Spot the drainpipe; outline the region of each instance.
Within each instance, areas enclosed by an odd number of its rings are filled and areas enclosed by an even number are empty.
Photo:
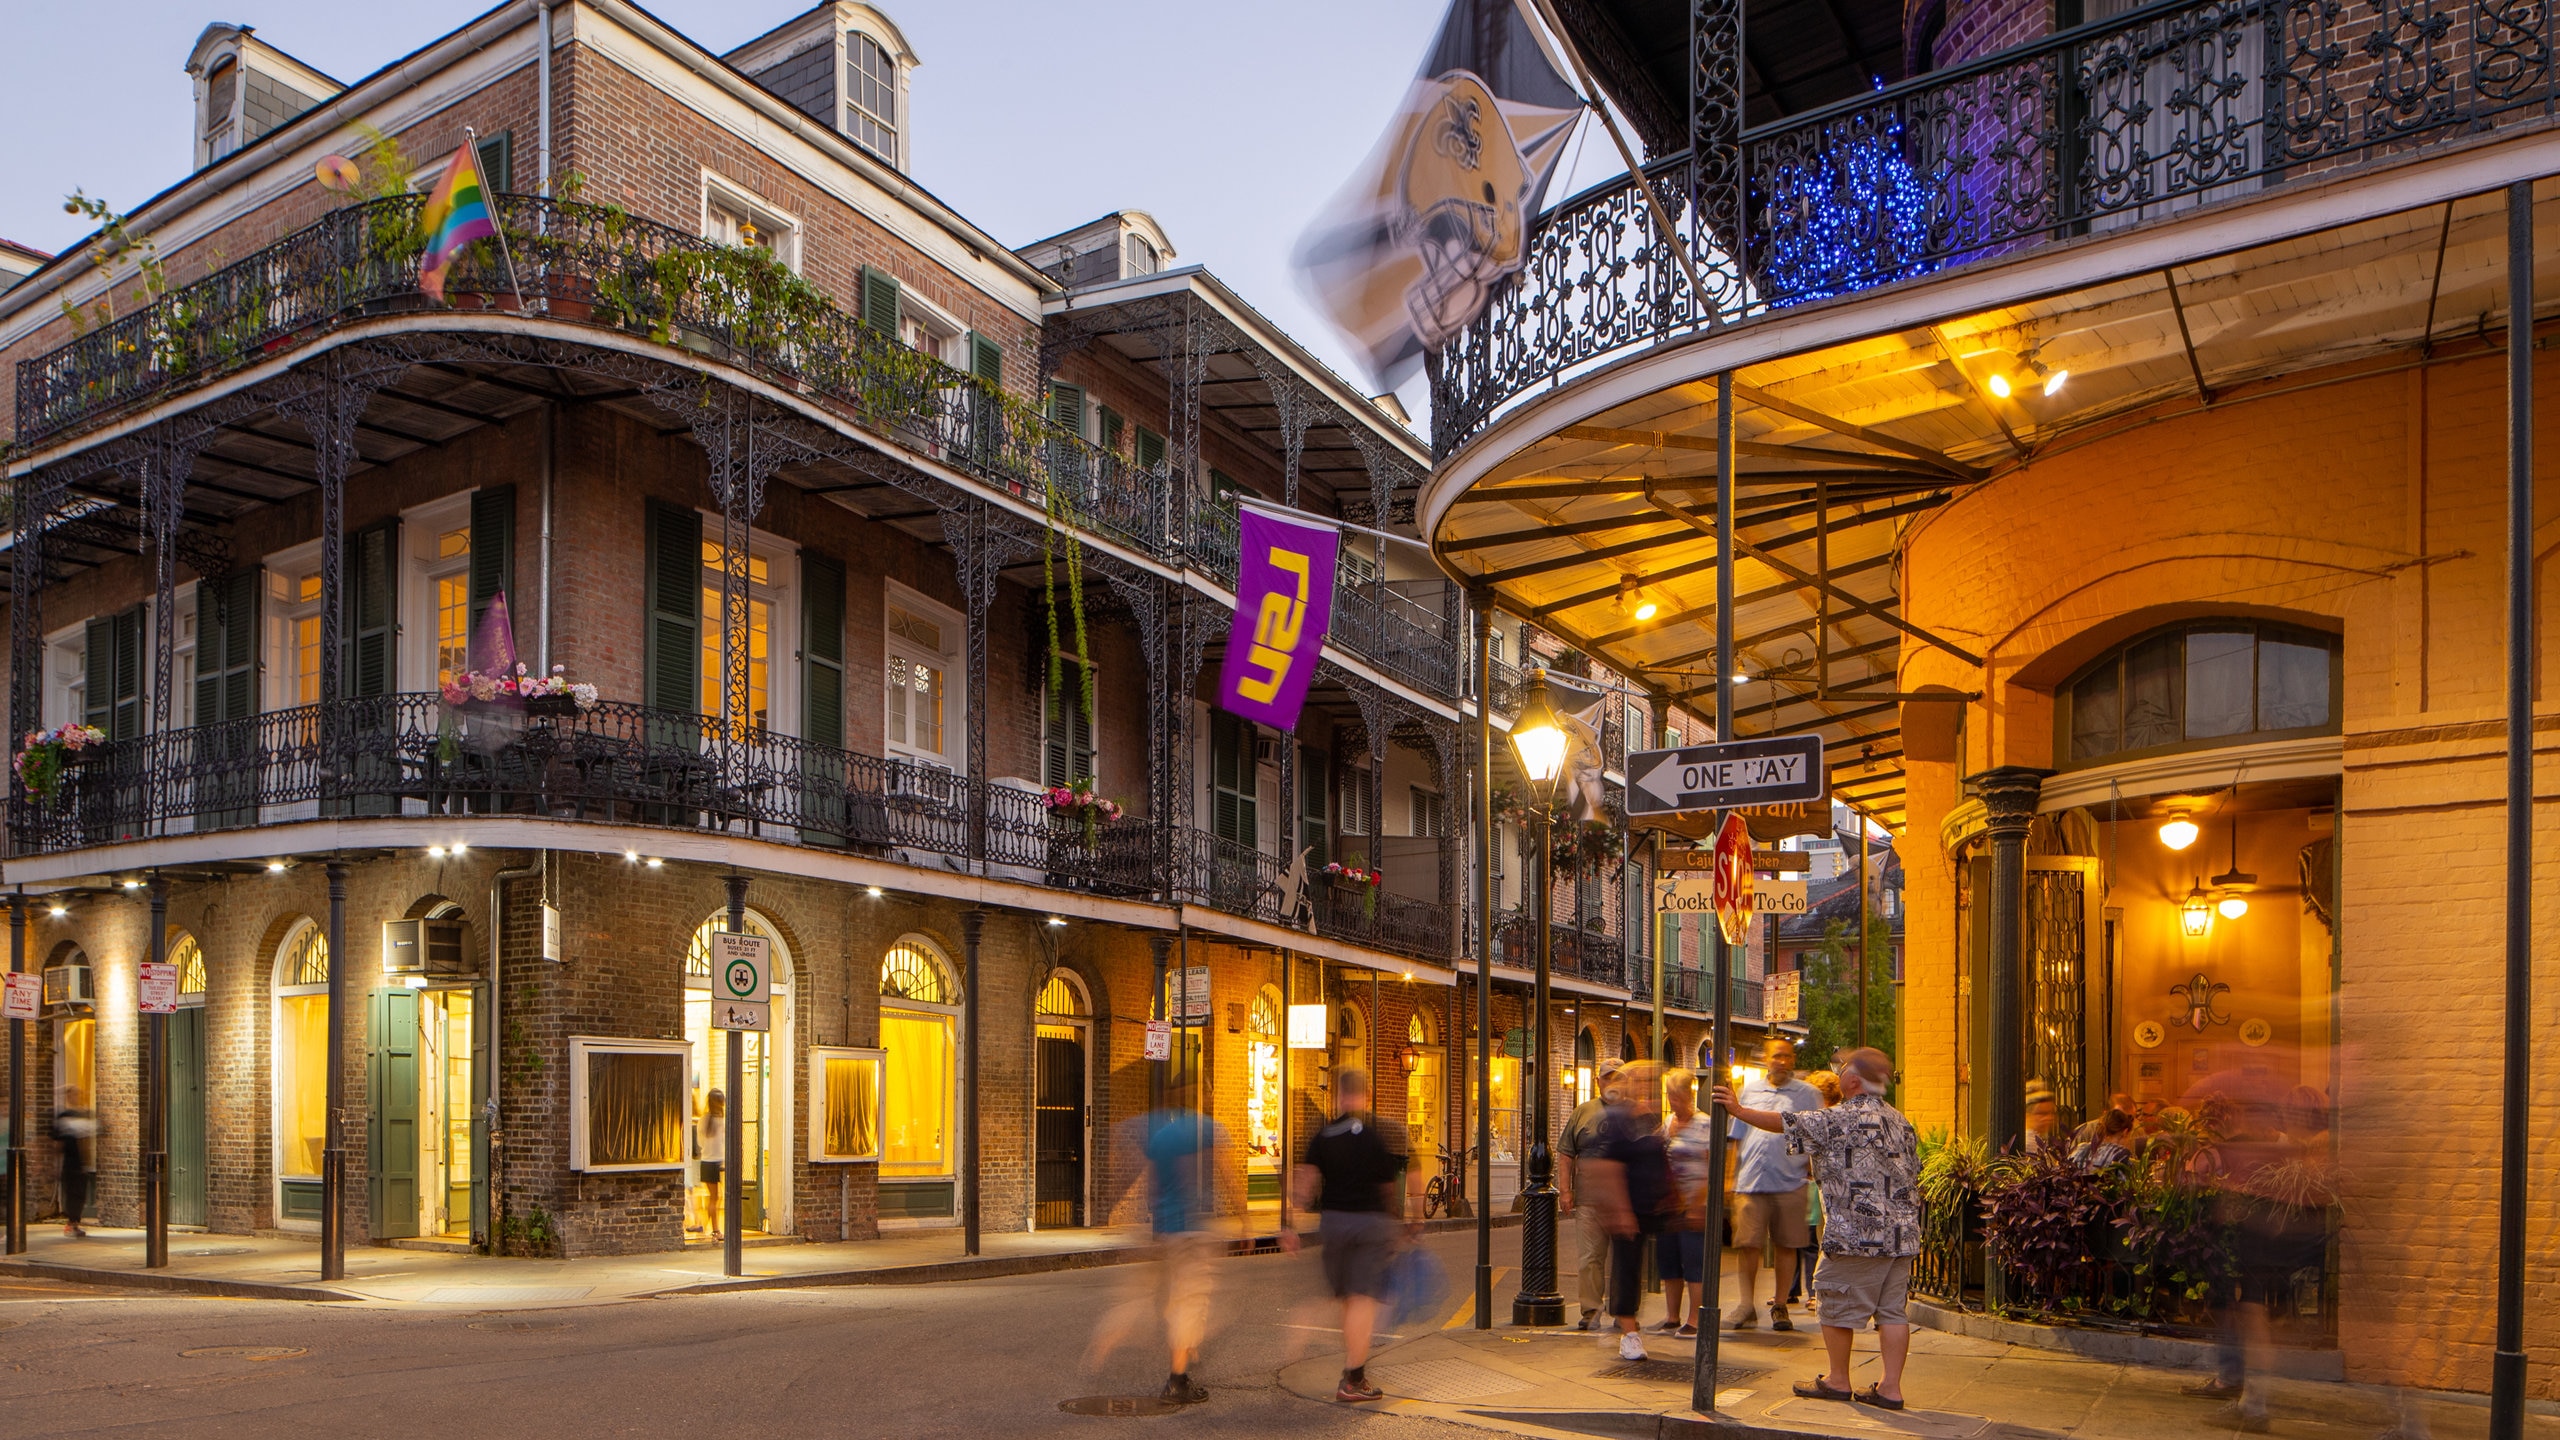
[[[537,193],[548,199],[551,193],[552,151],[552,48],[551,5],[544,0],[534,6],[537,30],[536,76],[537,86]]]
[[[503,1255],[504,1190],[501,1185],[502,1133],[499,1123],[504,1041],[502,983],[503,887],[510,881],[537,877],[542,872],[539,863],[497,870],[492,876],[487,910],[490,935],[488,1029],[486,1069],[487,1091],[483,1114],[490,1166],[488,1250],[491,1255]]]

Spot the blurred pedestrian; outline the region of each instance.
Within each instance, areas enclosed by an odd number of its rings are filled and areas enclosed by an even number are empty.
[[[1675,1196],[1658,1243],[1657,1266],[1665,1294],[1665,1317],[1656,1328],[1686,1337],[1698,1334],[1698,1311],[1704,1300],[1704,1214],[1709,1192],[1712,1120],[1696,1106],[1696,1074],[1676,1067],[1665,1073],[1663,1086],[1668,1106],[1663,1129]]]
[[[1738,1145],[1733,1180],[1735,1195],[1732,1236],[1740,1294],[1737,1306],[1722,1318],[1734,1331],[1754,1328],[1757,1322],[1757,1282],[1763,1246],[1774,1247],[1770,1328],[1779,1331],[1793,1330],[1785,1299],[1795,1279],[1798,1252],[1812,1242],[1808,1221],[1808,1163],[1781,1137],[1736,1121],[1732,1128]],[[1742,1106],[1782,1114],[1820,1110],[1821,1094],[1795,1076],[1796,1050],[1790,1039],[1772,1035],[1762,1046],[1762,1078],[1746,1083],[1739,1098]]]
[[[1559,1214],[1574,1221],[1580,1315],[1576,1329],[1590,1330],[1606,1292],[1608,1237],[1597,1216],[1578,1207],[1579,1180],[1578,1167],[1586,1146],[1594,1140],[1623,1061],[1611,1058],[1598,1064],[1594,1092],[1578,1104],[1567,1120],[1558,1143]]]
[[[84,1098],[74,1094],[52,1119],[51,1132],[60,1152],[60,1186],[65,1238],[85,1237],[87,1233],[81,1222],[88,1204],[95,1165],[95,1141],[100,1129],[94,1113],[86,1108]]]
[[[1796,1276],[1787,1296],[1788,1304],[1795,1304],[1813,1289],[1819,1258],[1819,1244],[1823,1222],[1822,1197],[1818,1186],[1809,1185],[1807,1191],[1807,1224],[1809,1244],[1799,1250]],[[1838,1105],[1844,1097],[1838,1075],[1830,1070],[1819,1070],[1802,1077],[1821,1095],[1824,1109]]]
[[[725,1211],[722,1179],[727,1133],[726,1097],[723,1090],[713,1087],[706,1096],[703,1113],[697,1122],[696,1150],[700,1180],[707,1190],[708,1229],[713,1238],[722,1238]]]
[[[1635,1062],[1623,1068],[1598,1135],[1579,1163],[1586,1173],[1583,1204],[1596,1210],[1610,1241],[1607,1311],[1620,1333],[1618,1353],[1622,1360],[1646,1360],[1639,1319],[1645,1252],[1662,1232],[1676,1199],[1660,1109],[1660,1068],[1652,1062]]]
[[[1844,1101],[1836,1108],[1783,1112],[1738,1104],[1732,1092],[1719,1086],[1711,1098],[1737,1120],[1767,1134],[1780,1134],[1809,1160],[1825,1197],[1824,1261],[1816,1283],[1818,1312],[1828,1363],[1827,1374],[1793,1387],[1800,1397],[1867,1403],[1897,1412],[1905,1407],[1901,1381],[1911,1339],[1906,1307],[1912,1259],[1921,1251],[1918,1134],[1904,1115],[1884,1100],[1891,1082],[1891,1061],[1879,1050],[1860,1047],[1839,1058]],[[1883,1375],[1865,1391],[1853,1391],[1850,1373],[1853,1335],[1872,1320],[1879,1333]]]
[[[2106,1114],[2102,1111],[2077,1127],[2072,1133],[2070,1144],[2074,1153],[2101,1135]],[[2129,1119],[2135,1108],[2129,1096],[2123,1092],[2115,1092],[2109,1096],[2108,1109],[2125,1112]]]
[[[1207,1325],[1214,1277],[1211,1265],[1222,1243],[1206,1229],[1214,1203],[1213,1180],[1225,1143],[1224,1130],[1197,1109],[1195,1083],[1186,1077],[1168,1085],[1164,1104],[1137,1122],[1139,1147],[1146,1160],[1155,1263],[1152,1294],[1132,1294],[1106,1315],[1085,1361],[1093,1369],[1113,1351],[1151,1305],[1163,1324],[1169,1356],[1169,1374],[1159,1398],[1183,1404],[1204,1403],[1211,1393],[1191,1376]]]
[[[2211,1146],[2197,1155],[2196,1169],[2218,1173],[2213,1219],[2230,1231],[2238,1270],[2236,1291],[2229,1293],[2215,1384],[2189,1388],[2187,1393],[2232,1401],[2214,1416],[2217,1425],[2248,1434],[2271,1430],[2268,1399],[2274,1344],[2270,1312],[2291,1303],[2298,1275],[2324,1267],[2327,1249],[2327,1207],[2335,1202],[2325,1147],[2310,1151],[2287,1136],[2287,1126],[2299,1124],[2295,1093],[2262,1070],[2216,1071],[2197,1082],[2183,1098],[2213,1135]]]
[[[2024,1152],[2031,1155],[2065,1146],[2055,1093],[2049,1083],[2041,1079],[2030,1079],[2025,1086],[2025,1125]]]
[[[1405,1133],[1371,1114],[1369,1078],[1357,1068],[1343,1067],[1334,1074],[1334,1116],[1308,1143],[1305,1160],[1295,1174],[1296,1202],[1319,1213],[1318,1237],[1326,1286],[1341,1303],[1344,1364],[1335,1399],[1343,1403],[1382,1399],[1382,1392],[1366,1380],[1365,1368],[1380,1306],[1391,1294],[1393,1263],[1406,1232],[1408,1153]],[[1300,1243],[1295,1231],[1283,1231],[1282,1245],[1294,1254]]]
[[[2072,1163],[2083,1172],[2093,1172],[2129,1161],[2133,1157],[2130,1143],[2133,1124],[2132,1117],[2123,1109],[2111,1108],[2074,1134],[2088,1134],[2089,1138],[2077,1145],[2071,1156]]]

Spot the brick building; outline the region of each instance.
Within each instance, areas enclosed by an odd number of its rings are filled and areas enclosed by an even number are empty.
[[[1531,234],[1523,280],[1440,359],[1433,408],[1438,465],[1418,504],[1444,571],[1652,691],[1694,702],[1732,674],[1735,736],[1823,734],[1833,794],[1891,830],[1904,881],[1899,1022],[1904,1102],[1920,1127],[2012,1144],[2051,1106],[2066,1126],[2123,1097],[2148,1112],[2237,1097],[2303,1166],[2330,1243],[2272,1293],[2286,1333],[2350,1380],[2485,1390],[2491,1375],[2504,980],[2507,467],[2547,480],[2560,383],[2537,357],[2520,385],[2509,364],[2549,346],[2560,80],[2544,48],[2514,65],[2494,7],[2450,0],[2400,10],[2290,11],[2274,26],[2206,6],[1910,0],[1898,36],[1871,35],[1856,10],[1793,54],[1799,76],[1755,65],[1803,15],[1786,5],[1699,4],[1684,12],[1590,0],[1564,22],[1652,150],[1654,185],[1707,292],[1640,217],[1655,213],[1623,177],[1554,206]],[[2521,1279],[2534,1318],[2552,1312],[2555,1198],[2535,1172]],[[1940,1304],[1966,1304],[1982,1266],[1956,1241],[1923,1268]],[[2527,1334],[2527,1389],[2548,1400],[2560,1368],[2547,1328]],[[1719,615],[1715,521],[1731,506],[1735,603]],[[2552,962],[2536,925],[2534,1036],[2552,1032]],[[2537,731],[2552,724],[2547,644],[2529,649]],[[2529,604],[2545,626],[2556,604],[2537,530]],[[2560,1119],[2546,1086],[2525,1116],[2538,1155]],[[1749,21],[1750,52],[1689,39]],[[1529,503],[1584,552],[1521,529]],[[2546,864],[2532,872],[2537,917],[2555,900]]]
[[[12,365],[11,723],[17,734],[93,725],[105,738],[17,781],[8,811],[13,960],[49,987],[18,1076],[33,1137],[64,1107],[98,1112],[96,1216],[133,1224],[143,1193],[141,965],[164,953],[180,980],[167,1042],[172,1218],[218,1231],[314,1231],[323,1217],[331,1054],[343,1089],[340,1218],[350,1238],[568,1255],[673,1249],[707,1229],[697,1134],[729,1055],[711,1021],[712,935],[729,927],[733,881],[774,962],[771,1031],[741,1041],[745,1088],[724,1103],[754,1231],[835,1241],[899,1226],[1067,1227],[1141,1216],[1126,1128],[1169,1078],[1193,1078],[1238,1145],[1219,1181],[1222,1213],[1267,1229],[1282,1155],[1342,1063],[1377,1069],[1382,1110],[1412,1122],[1428,1179],[1472,1122],[1474,917],[1466,599],[1406,544],[1427,450],[1130,209],[1016,248],[976,228],[906,173],[915,53],[880,10],[825,3],[724,57],[618,0],[504,4],[370,76],[342,84],[233,26],[211,26],[190,56],[200,167],[121,221],[136,244],[101,271],[84,243],[0,296],[0,352]],[[1305,721],[1288,736],[1236,722],[1207,703],[1231,612],[1239,495],[1349,524],[1332,637]],[[1568,1005],[1604,1047],[1651,994],[1640,861],[1561,888],[1558,1065],[1503,1055],[1493,1095],[1504,1196],[1515,1186],[1526,1085],[1571,1083]],[[469,144],[506,243],[473,246],[432,302],[420,291],[419,193]],[[1526,1027],[1522,835],[1503,833],[1494,1038]],[[1207,977],[1167,1062],[1144,1059],[1146,1028],[1186,969]],[[1506,620],[1495,711],[1555,637]],[[512,665],[592,690],[527,698],[494,693]],[[59,1152],[36,1138],[24,1184],[45,1215]],[[1288,1047],[1291,1007],[1323,1006],[1310,1049]],[[1333,861],[1384,871],[1374,891],[1323,876]],[[1693,1052],[1704,1012],[1674,1003],[1671,1033]],[[1632,709],[1606,726],[1612,757],[1648,722]],[[1050,805],[1079,782],[1121,813]],[[328,155],[354,159],[362,178],[321,184]],[[1669,993],[1700,1000],[1676,958]]]

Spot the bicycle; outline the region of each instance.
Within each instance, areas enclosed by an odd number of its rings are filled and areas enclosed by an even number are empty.
[[[1426,1185],[1424,1196],[1425,1218],[1467,1219],[1472,1212],[1466,1194],[1469,1148],[1464,1146],[1452,1147],[1443,1145],[1437,1151],[1438,1171]]]

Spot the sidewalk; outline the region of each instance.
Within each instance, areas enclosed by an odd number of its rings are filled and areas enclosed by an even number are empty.
[[[1390,1397],[1378,1408],[1528,1436],[1600,1436],[1650,1440],[1728,1435],[1754,1440],[1800,1437],[1888,1440],[2180,1440],[2236,1433],[2220,1402],[2183,1396],[2180,1388],[2207,1378],[2204,1372],[2114,1364],[1915,1327],[1903,1412],[1794,1397],[1792,1386],[1823,1368],[1821,1338],[1800,1311],[1796,1333],[1725,1332],[1720,1352],[1719,1424],[1688,1409],[1696,1343],[1646,1334],[1649,1361],[1621,1362],[1614,1345],[1582,1332],[1472,1328],[1471,1304],[1462,1303],[1439,1330],[1406,1329],[1371,1358],[1367,1376]],[[2279,1379],[2270,1393],[2274,1436],[2379,1437],[2393,1430],[2399,1402],[2394,1391],[2336,1383]],[[2425,1437],[2467,1440],[2487,1434],[2487,1408],[2480,1397],[2427,1394],[2415,1398]],[[1338,1351],[1284,1369],[1281,1384],[1298,1395],[1330,1403],[1340,1374]],[[1862,1388],[1878,1376],[1875,1334],[1858,1335],[1853,1380]],[[2527,1421],[2529,1438],[2560,1440],[2560,1418],[2545,1404]],[[1648,1296],[1647,1317],[1658,1318],[1660,1300]]]
[[[347,1248],[344,1280],[321,1285],[317,1238],[173,1232],[166,1269],[145,1271],[141,1230],[92,1227],[87,1238],[66,1238],[52,1227],[29,1227],[30,1253],[0,1260],[0,1274],[247,1298],[373,1302],[480,1310],[602,1303],[644,1296],[792,1286],[923,1283],[1119,1263],[1143,1254],[1144,1226],[983,1235],[981,1256],[963,1259],[958,1229],[903,1232],[872,1241],[829,1243],[749,1240],[744,1256],[745,1277],[723,1277],[718,1246],[628,1256],[546,1260],[357,1245]]]

